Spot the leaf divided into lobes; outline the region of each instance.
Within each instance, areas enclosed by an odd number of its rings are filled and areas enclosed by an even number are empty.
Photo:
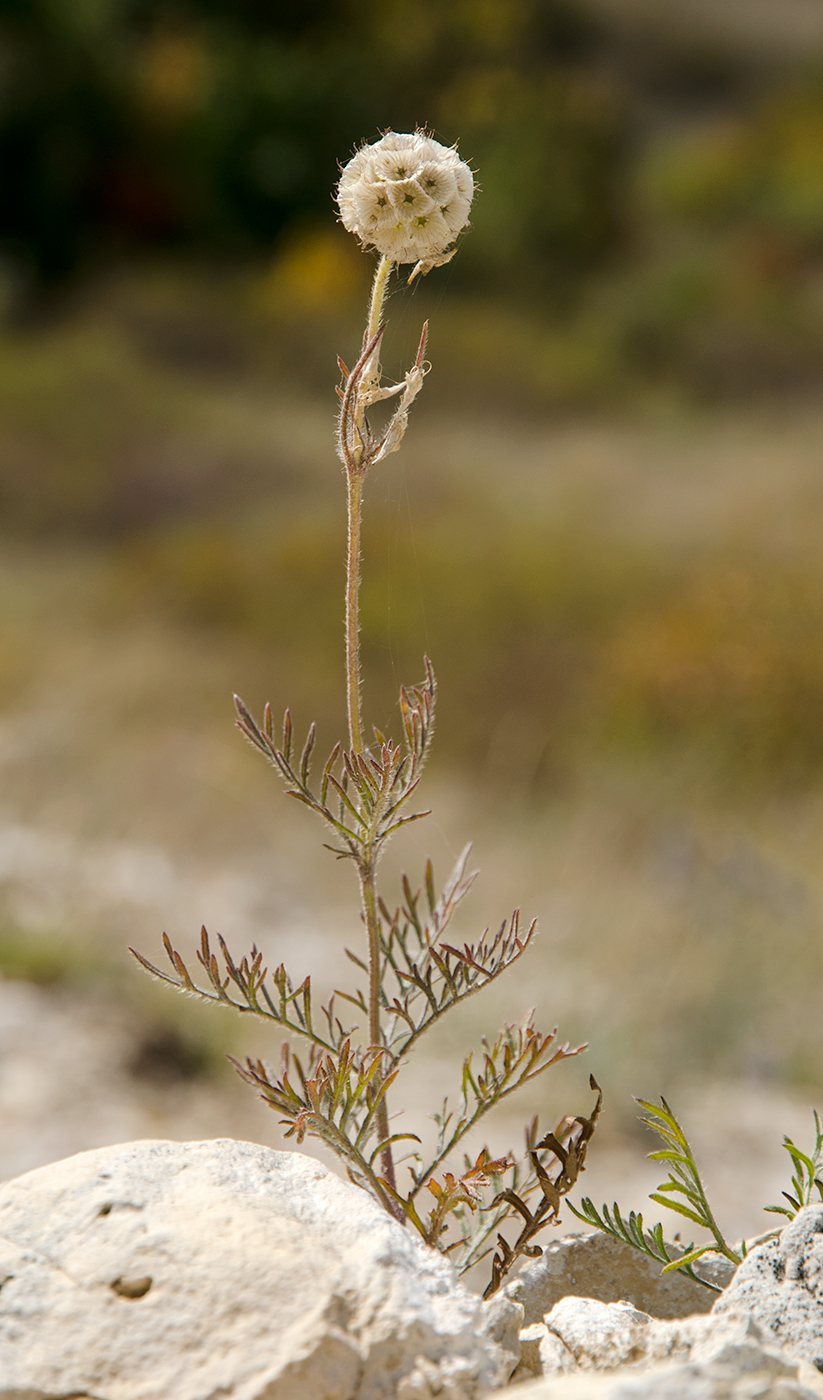
[[[477,1065],[473,1053],[464,1060],[457,1108],[435,1116],[439,1137],[428,1165],[414,1158],[411,1188],[405,1195],[378,1164],[399,1143],[419,1143],[416,1134],[386,1129],[385,1099],[412,1047],[447,1012],[494,981],[529,949],[537,924],[522,927],[517,909],[492,935],[487,927],[475,942],[446,942],[448,928],[477,875],[467,868],[471,847],[465,846],[438,897],[430,861],[420,890],[403,875],[401,902],[392,910],[380,896],[377,909],[382,1044],[356,1045],[357,1021],[369,1017],[365,991],[338,991],[314,1014],[310,976],[295,985],[282,963],[270,975],[256,946],[237,963],[219,934],[214,948],[204,928],[196,956],[206,980],[197,981],[166,934],[163,940],[170,971],[163,971],[135,951],[138,962],[153,976],[187,994],[257,1016],[308,1045],[303,1060],[284,1043],[279,1075],[258,1059],[235,1068],[282,1117],[287,1136],[319,1138],[345,1162],[351,1179],[373,1193],[386,1209],[418,1230],[431,1246],[456,1255],[464,1267],[482,1257],[491,1234],[498,1234],[490,1291],[495,1291],[517,1258],[540,1251],[531,1241],[539,1229],[557,1220],[560,1200],[577,1179],[600,1111],[601,1094],[590,1118],[567,1119],[557,1133],[527,1143],[526,1173],[507,1158],[491,1159],[485,1149],[460,1173],[444,1170],[447,1160],[491,1108],[560,1061],[579,1054],[584,1047],[557,1043],[556,1031],[540,1033],[529,1014],[519,1026],[505,1025],[493,1042],[484,1041]],[[296,762],[291,714],[286,710],[279,744],[268,705],[260,727],[241,700],[236,700],[238,728],[284,779],[287,793],[321,816],[334,835],[333,853],[358,864],[366,846],[374,859],[401,825],[425,815],[402,810],[418,786],[433,732],[436,682],[428,659],[423,683],[400,691],[403,743],[396,746],[376,730],[374,751],[352,752],[336,743],[323,768],[318,789],[311,779],[317,732],[312,725]],[[512,1247],[498,1231],[513,1212],[524,1222]],[[426,1219],[417,1202],[423,1189],[436,1198]],[[367,974],[370,967],[349,949],[350,962]],[[541,1199],[532,1213],[526,1201],[536,1191]],[[446,1238],[452,1221],[459,1227],[457,1238]],[[488,1187],[493,1199],[486,1206],[482,1192]],[[338,1012],[338,1004],[348,1009],[345,1021]]]

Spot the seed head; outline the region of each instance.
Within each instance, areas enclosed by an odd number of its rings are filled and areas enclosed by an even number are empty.
[[[473,175],[468,165],[459,158],[455,149],[444,146],[419,129],[415,134],[386,133],[378,142],[361,148],[343,170],[336,195],[343,225],[367,246],[372,247],[396,263],[419,263],[414,273],[448,261],[453,256],[455,241],[467,224],[474,190]]]

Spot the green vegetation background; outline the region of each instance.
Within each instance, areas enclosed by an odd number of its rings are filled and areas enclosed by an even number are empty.
[[[482,180],[471,237],[446,275],[391,305],[396,366],[422,315],[436,310],[429,403],[441,413],[476,410],[522,427],[542,416],[672,413],[818,393],[823,382],[823,83],[810,60],[777,74],[709,41],[633,48],[594,11],[570,0],[490,0],[486,3],[259,3],[6,0],[0,11],[0,159],[4,192],[0,212],[7,314],[0,388],[6,431],[0,462],[0,517],[6,534],[116,541],[136,580],[194,623],[253,633],[266,648],[300,653],[322,707],[334,690],[338,616],[337,503],[333,468],[307,508],[285,446],[223,441],[208,463],[160,443],[214,431],[200,419],[198,379],[252,383],[275,399],[310,387],[327,403],[333,352],[351,353],[369,262],[336,227],[330,193],[338,164],[362,137],[425,122],[475,160]],[[426,645],[439,657],[447,696],[439,755],[474,764],[508,713],[531,751],[531,780],[539,787],[573,764],[576,747],[602,740],[657,745],[708,734],[715,758],[795,780],[823,757],[820,568],[817,560],[740,531],[699,555],[596,539],[588,523],[527,519],[506,506],[504,462],[498,490],[436,470],[409,476],[415,533],[397,525],[397,503],[373,486],[363,635],[385,706],[394,685],[387,650],[405,672]]]

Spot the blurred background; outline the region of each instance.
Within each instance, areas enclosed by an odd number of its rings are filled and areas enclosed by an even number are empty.
[[[756,1234],[782,1185],[781,1134],[809,1143],[812,1105],[823,1107],[823,15],[820,0],[359,0],[187,0],[0,0],[0,1175],[8,1176],[77,1150],[131,1137],[242,1135],[279,1146],[277,1119],[231,1078],[223,1053],[276,1048],[238,1019],[163,993],[128,963],[127,943],[155,957],[162,928],[186,951],[203,924],[328,991],[351,972],[342,948],[360,939],[351,874],[319,848],[319,832],[232,728],[231,691],[318,725],[323,750],[342,733],[343,486],[333,449],[335,354],[356,355],[372,262],[337,225],[330,190],[358,142],[423,124],[473,162],[480,182],[471,231],[452,265],[391,296],[384,362],[401,373],[430,317],[432,370],[403,450],[376,472],[367,489],[363,633],[369,716],[395,731],[397,684],[419,679],[427,651],[440,678],[439,729],[424,798],[435,814],[396,843],[384,876],[420,879],[429,849],[441,880],[469,837],[482,872],[459,929],[469,939],[517,905],[541,920],[540,947],[430,1046],[402,1099],[414,1126],[468,1046],[536,1003],[539,1022],[591,1047],[490,1128],[495,1148],[518,1144],[522,1120],[588,1111],[590,1070],[606,1089],[607,1112],[585,1189],[636,1208],[657,1180],[630,1096],[666,1094],[692,1131],[729,1232]]]

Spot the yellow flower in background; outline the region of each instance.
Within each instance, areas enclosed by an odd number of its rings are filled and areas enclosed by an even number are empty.
[[[264,309],[274,312],[284,311],[299,313],[337,312],[347,308],[361,297],[366,287],[366,272],[361,258],[351,243],[335,225],[328,228],[299,228],[281,244],[276,258],[260,283],[260,300]]]

